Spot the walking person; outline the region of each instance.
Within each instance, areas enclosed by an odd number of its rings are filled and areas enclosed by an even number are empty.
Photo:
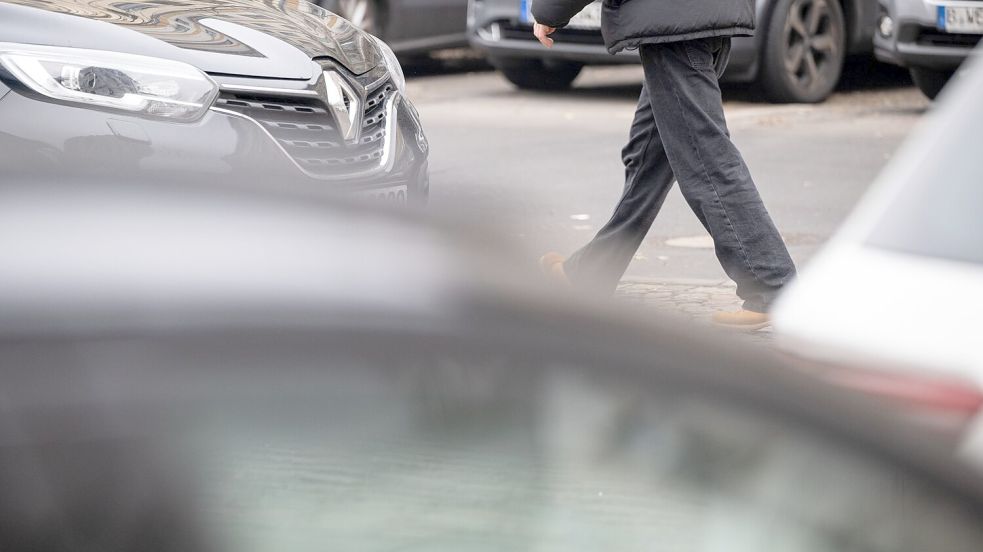
[[[738,312],[719,312],[712,318],[719,324],[750,329],[768,325],[768,308],[781,288],[796,274],[794,264],[762,201],[741,154],[731,140],[725,119],[718,80],[728,61],[731,37],[751,35],[754,28],[754,0],[603,0],[602,30],[607,48],[613,54],[624,49],[639,49],[645,78],[628,141],[621,154],[627,173],[623,195],[610,219],[588,244],[566,259],[552,252],[541,259],[545,272],[578,288],[613,293],[660,209],[674,181],[678,181],[683,196],[714,241],[716,255],[727,275],[737,283],[737,293],[744,303]],[[554,45],[551,36],[592,0],[533,0],[534,33],[546,48]]]

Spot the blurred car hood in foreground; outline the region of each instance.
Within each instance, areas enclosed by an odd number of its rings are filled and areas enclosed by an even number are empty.
[[[109,0],[1,0],[0,5],[0,42],[60,46],[130,53],[183,61],[209,73],[240,76],[307,80],[320,74],[310,59],[329,56],[356,74],[365,73],[379,64],[377,49],[369,37],[338,16],[303,0],[276,1],[223,0],[170,3],[128,3]]]
[[[912,428],[860,398],[788,369],[776,356],[663,317],[553,293],[538,284],[533,267],[490,239],[413,215],[289,195],[141,183],[5,182],[0,187],[0,486],[0,549],[18,550],[196,550],[323,550],[327,541],[344,550],[640,550],[661,542],[673,550],[754,551],[777,541],[785,549],[842,549],[792,546],[823,537],[864,550],[960,552],[983,540],[976,512],[983,496],[978,457],[956,460],[952,438]]]
[[[147,329],[297,325],[329,326],[392,322],[397,313],[446,312],[461,294],[481,293],[508,298],[536,279],[533,267],[497,264],[490,252],[501,247],[485,239],[469,251],[456,244],[468,233],[412,222],[412,215],[388,209],[373,210],[353,201],[328,201],[305,195],[242,193],[174,183],[150,185],[76,182],[71,185],[32,182],[0,185],[0,333],[90,332]]]

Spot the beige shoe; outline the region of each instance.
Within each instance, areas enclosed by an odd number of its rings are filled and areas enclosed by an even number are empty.
[[[766,313],[761,313],[742,309],[738,311],[725,311],[715,313],[712,317],[712,322],[722,327],[751,331],[761,329],[770,325],[770,316]]]
[[[542,256],[539,261],[542,273],[553,282],[561,285],[565,287],[569,287],[570,283],[565,273],[563,266],[565,258],[557,252],[549,252]]]

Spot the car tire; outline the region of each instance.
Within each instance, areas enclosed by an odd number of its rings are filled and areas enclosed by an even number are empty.
[[[489,61],[497,69],[514,85],[519,89],[528,90],[553,91],[569,89],[583,67],[582,63],[568,61],[519,58],[498,58],[494,57]]]
[[[846,26],[841,6],[837,0],[778,0],[768,19],[762,55],[762,62],[760,83],[766,95],[773,101],[783,103],[816,103],[824,101],[833,92],[840,78],[846,53]]]
[[[921,92],[930,99],[934,100],[952,77],[954,72],[950,71],[913,67],[909,69],[909,71],[912,79]]]
[[[360,29],[385,40],[386,20],[386,6],[381,0],[321,0],[317,3],[322,7],[344,18]]]

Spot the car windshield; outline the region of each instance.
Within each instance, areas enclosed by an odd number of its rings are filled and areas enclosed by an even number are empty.
[[[962,120],[952,122],[947,128],[947,134],[931,145],[931,149],[875,227],[867,240],[870,245],[911,254],[979,264],[983,264],[983,218],[980,214],[983,207],[983,182],[979,177],[980,157],[979,125],[983,122],[983,104],[962,102]]]

